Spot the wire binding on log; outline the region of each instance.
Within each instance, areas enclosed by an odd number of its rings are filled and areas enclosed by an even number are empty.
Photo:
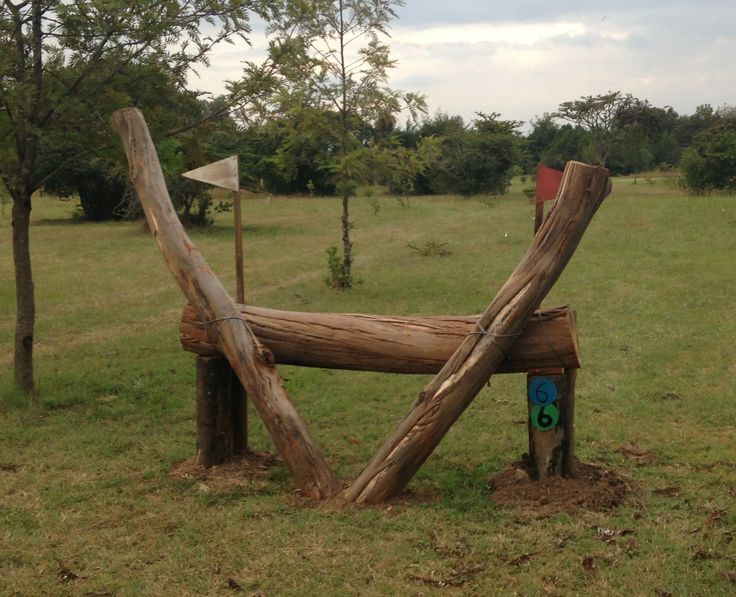
[[[512,334],[503,334],[493,333],[481,327],[479,320],[476,324],[477,331],[470,332],[470,335],[480,335],[493,338],[496,337],[511,337],[516,338],[522,335],[522,331],[518,331]]]
[[[205,321],[198,323],[199,326],[205,328],[211,324],[220,323],[231,320],[237,320],[243,323],[243,324],[247,324],[247,321],[240,315],[230,315],[232,316],[227,316]],[[212,341],[216,342],[220,335],[224,325],[219,325],[216,333]]]
[[[506,348],[495,341],[495,338],[518,338],[522,333],[520,330],[512,334],[503,334],[493,333],[485,329],[481,326],[479,320],[476,323],[476,331],[470,332],[470,335],[479,335],[487,338],[502,351],[504,360],[510,360],[510,353]],[[488,383],[490,384],[490,379]]]

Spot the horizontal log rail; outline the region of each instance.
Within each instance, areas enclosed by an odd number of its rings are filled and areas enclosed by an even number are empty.
[[[292,312],[237,304],[238,310],[260,342],[272,352],[277,363],[313,367],[413,374],[438,373],[467,335],[477,333],[478,316],[396,317],[374,315]],[[498,373],[514,373],[549,367],[580,368],[580,356],[574,312],[568,305],[535,312],[501,364]],[[183,310],[180,327],[182,345],[185,350],[207,356],[219,355],[217,347],[211,342],[206,328],[194,307],[187,305]]]

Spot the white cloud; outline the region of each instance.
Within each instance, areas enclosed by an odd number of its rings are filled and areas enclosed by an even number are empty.
[[[516,3],[465,2],[454,12],[443,2],[408,0],[401,19],[393,23],[389,44],[398,64],[391,78],[391,86],[427,94],[431,113],[439,109],[471,119],[476,111],[500,112],[504,118],[528,121],[535,116],[554,111],[560,102],[613,90],[626,91],[660,106],[670,105],[682,113],[690,113],[701,103],[736,103],[736,35],[732,26],[736,19],[736,2],[704,1],[697,3],[670,1],[603,3],[576,1],[557,6],[544,0]],[[223,46],[212,55],[212,67],[201,73],[201,80],[192,82],[196,87],[217,93],[224,91],[222,80],[239,78],[244,60],[262,56],[265,43],[254,33],[253,46]]]
[[[470,44],[480,43],[507,44],[526,46],[537,44],[547,39],[559,37],[575,37],[587,34],[587,28],[583,23],[577,22],[547,23],[468,23],[455,25],[437,26],[421,28],[397,27],[392,30],[392,42],[404,45]]]

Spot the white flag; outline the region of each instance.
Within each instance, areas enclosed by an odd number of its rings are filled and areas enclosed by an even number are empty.
[[[239,186],[238,155],[235,155],[218,161],[189,171],[182,174],[183,177],[238,192]]]

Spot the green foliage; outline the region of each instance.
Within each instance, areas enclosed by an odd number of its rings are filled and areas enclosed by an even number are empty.
[[[333,245],[326,250],[328,259],[327,265],[328,269],[328,276],[323,280],[330,288],[342,290],[352,288],[353,280],[351,271],[347,271],[343,261],[339,255],[337,247]]]
[[[85,152],[93,145],[113,144],[108,116],[113,110],[140,102],[148,104],[163,84],[183,85],[190,66],[205,59],[207,53],[217,42],[248,32],[247,16],[258,4],[213,0],[194,0],[184,3],[175,3],[163,10],[160,2],[146,0],[134,3],[85,1],[65,3],[30,0],[16,5],[7,1],[0,8],[0,46],[2,53],[0,68],[3,80],[0,116],[0,154],[0,174],[13,193],[27,187],[32,190],[45,183],[50,171],[37,167],[45,165],[42,153],[53,151],[53,142],[71,135]],[[170,118],[176,111],[175,105],[166,102],[172,95],[156,98],[156,110]],[[202,34],[200,27],[205,21],[217,26]],[[63,161],[73,161],[77,154],[70,154]]]
[[[407,243],[407,248],[408,248],[415,253],[423,257],[437,256],[442,257],[448,256],[452,254],[452,252],[448,247],[448,242],[431,239],[418,244],[414,242]]]
[[[581,127],[565,123],[561,125],[557,123],[552,115],[546,114],[531,121],[532,130],[525,139],[526,163],[526,170],[531,173],[539,162],[557,169],[563,169],[568,160],[581,160],[583,148],[587,137],[586,131]]]
[[[712,127],[698,134],[695,138],[692,145],[684,152],[680,165],[683,185],[692,193],[701,194],[713,190],[725,190],[731,192],[736,191],[736,118],[732,118]]]
[[[699,106],[693,115],[679,116],[669,105],[663,108],[652,106],[648,101],[618,91],[562,103],[554,114],[546,114],[532,122],[532,130],[524,142],[527,155],[526,168],[529,172],[538,161],[561,169],[568,160],[576,159],[594,163],[604,163],[613,174],[629,174],[648,171],[657,168],[670,168],[679,162],[684,149],[690,145],[699,132],[728,119],[734,108],[725,105],[715,111],[710,105]],[[554,119],[568,120],[572,124],[558,125]]]
[[[500,120],[497,113],[488,115],[480,113],[472,126],[466,127],[460,117],[451,117],[441,113],[423,124],[420,130],[422,135],[436,135],[439,145],[439,152],[431,167],[418,174],[416,185],[419,192],[430,194],[458,193],[464,195],[495,193],[504,193],[510,184],[514,166],[521,160],[521,140],[516,131],[521,122]]]
[[[570,122],[587,130],[590,136],[591,161],[595,163],[606,164],[612,148],[614,135],[613,130],[615,118],[620,110],[627,105],[631,96],[624,95],[619,91],[609,91],[608,93],[592,96],[585,96],[577,100],[560,103],[554,116]]]

